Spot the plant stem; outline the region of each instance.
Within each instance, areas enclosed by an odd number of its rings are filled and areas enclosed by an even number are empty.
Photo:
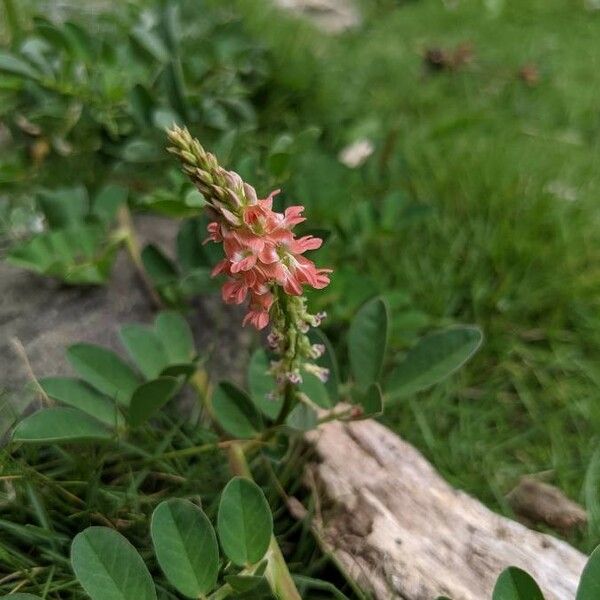
[[[302,600],[290,573],[280,548],[274,535],[272,535],[267,555],[268,561],[266,576],[276,597],[281,600]],[[239,443],[233,443],[227,449],[230,467],[232,472],[237,475],[245,477],[249,479],[253,479],[242,445]]]
[[[284,397],[282,406],[278,416],[273,424],[274,427],[281,425],[284,423],[293,406],[294,396],[294,387],[292,383],[287,383],[284,390]]]

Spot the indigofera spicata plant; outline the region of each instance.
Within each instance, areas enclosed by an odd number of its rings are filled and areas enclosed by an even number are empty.
[[[236,173],[225,169],[186,129],[175,127],[169,133],[170,151],[181,160],[184,171],[202,196],[209,217],[204,242],[220,251],[212,266],[212,276],[224,278],[221,293],[224,302],[248,305],[242,324],[266,331],[266,347],[258,347],[249,361],[245,388],[228,380],[213,382],[205,367],[207,356],[196,350],[192,332],[181,312],[160,311],[152,326],[129,324],[121,327],[119,336],[129,359],[109,349],[87,343],[76,343],[67,349],[67,358],[77,377],[46,377],[37,382],[43,406],[17,423],[12,434],[13,453],[29,447],[60,446],[62,460],[77,448],[118,456],[132,451],[144,462],[176,460],[187,464],[207,452],[224,453],[233,476],[220,495],[218,510],[205,509],[197,499],[174,496],[161,498],[145,528],[150,531],[154,553],[134,549],[121,519],[101,519],[101,524],[76,530],[70,558],[79,583],[93,600],[146,600],[169,589],[170,598],[301,598],[300,591],[315,586],[330,590],[338,598],[346,597],[329,583],[290,573],[274,531],[270,503],[254,477],[260,465],[289,460],[303,433],[331,419],[352,420],[382,414],[385,404],[419,392],[449,376],[474,354],[482,340],[481,330],[472,326],[454,326],[422,338],[399,360],[390,359],[387,352],[389,309],[382,297],[371,298],[357,312],[345,337],[346,353],[339,353],[320,327],[326,314],[311,312],[304,291],[325,289],[333,272],[312,262],[304,253],[318,248],[323,242],[311,234],[296,236],[293,228],[304,220],[302,206],[290,206],[279,212],[275,210],[276,192],[260,200],[255,190]],[[181,425],[164,426],[174,413],[182,424],[178,398],[192,394],[196,400],[197,427],[202,430],[202,442],[168,450],[138,450],[136,441],[163,435],[166,443],[181,430]],[[186,244],[199,232],[187,228]],[[121,461],[107,461],[111,470]],[[145,470],[135,485],[149,475]]]

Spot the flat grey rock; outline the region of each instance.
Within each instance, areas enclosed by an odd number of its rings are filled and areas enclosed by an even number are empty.
[[[109,347],[124,355],[124,350],[118,339],[118,330],[124,323],[135,322],[150,323],[156,312],[127,255],[123,250],[116,261],[110,282],[107,286],[73,287],[11,266],[5,263],[0,263],[0,362],[2,369],[0,380],[0,436],[7,430],[15,414],[31,402],[32,396],[24,391],[24,386],[31,378],[25,360],[16,349],[15,340],[22,345],[36,378],[52,375],[72,374],[64,355],[66,348],[73,343],[84,341]],[[237,365],[246,366],[252,333],[241,328],[242,311],[222,304],[220,297],[212,295],[195,302],[188,315],[198,347],[202,352],[210,355],[210,371],[213,378],[231,377],[231,367]],[[136,220],[136,228],[141,242],[151,240],[171,255],[177,230],[177,222],[154,217],[143,217]],[[233,378],[239,381],[245,369],[236,367]]]

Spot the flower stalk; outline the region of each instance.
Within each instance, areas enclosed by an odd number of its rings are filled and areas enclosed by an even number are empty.
[[[310,314],[303,292],[305,286],[321,289],[329,284],[330,269],[319,268],[303,254],[321,247],[322,240],[310,234],[297,238],[292,229],[306,219],[301,215],[305,207],[298,205],[288,207],[282,214],[273,210],[273,200],[279,190],[274,191],[266,199],[259,199],[255,189],[237,174],[220,166],[215,156],[204,149],[197,139],[193,138],[187,129],[174,126],[168,133],[170,144],[169,150],[180,159],[184,171],[206,199],[213,222],[208,225],[208,242],[223,243],[224,257],[214,268],[212,276],[225,275],[227,279],[222,288],[223,301],[240,305],[248,300],[248,311],[243,320],[243,325],[250,324],[259,330],[271,325],[268,342],[277,359],[272,362],[271,371],[277,382],[277,388],[273,392],[273,399],[284,398],[284,408],[276,421],[282,423],[298,399],[297,387],[302,381],[303,373],[311,373],[326,381],[329,372],[314,362],[326,350],[322,345],[312,344],[307,334],[311,327],[318,327],[326,314]]]
[[[325,380],[329,372],[313,362],[326,350],[322,345],[312,344],[308,336],[310,328],[319,326],[326,314],[310,314],[303,292],[304,286],[320,289],[328,285],[330,269],[317,268],[303,253],[321,247],[322,240],[311,235],[297,238],[292,229],[304,220],[302,206],[290,206],[282,213],[273,211],[273,200],[279,190],[274,191],[266,199],[259,199],[254,188],[237,174],[220,166],[215,156],[205,150],[187,129],[174,126],[168,133],[171,145],[168,150],[178,157],[184,171],[204,197],[212,220],[209,224],[207,242],[223,243],[224,257],[214,268],[212,276],[221,275],[228,277],[221,290],[225,303],[242,304],[248,300],[248,310],[242,325],[249,324],[260,330],[271,324],[268,343],[277,358],[270,365],[277,384],[272,393],[273,400],[283,398],[282,407],[273,427],[283,424],[296,403],[302,399],[298,387],[305,371]],[[276,540],[273,535],[269,547],[266,575],[276,596],[283,600],[302,600]],[[231,471],[235,474],[253,479],[241,441],[233,441],[226,446]]]

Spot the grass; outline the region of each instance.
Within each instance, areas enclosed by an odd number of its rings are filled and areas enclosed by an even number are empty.
[[[583,479],[599,439],[600,423],[599,236],[597,199],[600,194],[598,95],[600,15],[572,2],[487,3],[466,1],[449,10],[437,1],[365,3],[366,20],[361,29],[330,40],[313,35],[310,47],[304,33],[294,38],[276,27],[262,35],[275,54],[282,57],[281,93],[303,119],[322,128],[321,153],[304,157],[287,190],[309,204],[311,212],[337,229],[330,255],[339,272],[330,300],[352,306],[373,291],[410,297],[394,310],[394,339],[398,348],[410,341],[412,329],[427,328],[449,321],[476,322],[484,328],[487,340],[479,356],[452,381],[386,412],[385,421],[422,450],[452,483],[465,489],[497,509],[509,512],[503,497],[522,473],[539,474],[575,499],[594,504],[599,489],[593,480],[584,494]],[[426,217],[407,224],[397,222],[393,236],[376,227],[369,232],[368,219],[380,213],[386,197],[395,192],[430,210]],[[452,48],[463,42],[473,45],[473,61],[461,69],[433,72],[424,67],[422,56],[428,47]],[[378,153],[357,173],[334,164],[333,154],[364,131],[376,142]],[[594,522],[588,532],[574,533],[570,540],[588,551],[600,541]],[[534,63],[540,80],[529,86],[519,75],[521,67]],[[253,12],[249,27],[259,29],[262,15]],[[314,50],[306,65],[298,58]],[[342,284],[339,279],[359,281],[360,285]],[[347,228],[348,213],[356,217]]]
[[[288,132],[296,144],[283,198],[306,203],[310,219],[332,232],[320,258],[337,268],[331,288],[314,299],[332,314],[328,332],[342,343],[344,324],[361,301],[375,293],[385,294],[392,308],[392,345],[399,357],[418,334],[452,322],[474,322],[483,327],[487,338],[479,355],[452,380],[388,410],[383,420],[424,452],[447,479],[502,512],[511,513],[503,497],[522,474],[536,474],[559,486],[571,497],[586,503],[592,518],[588,531],[575,532],[567,539],[587,551],[600,542],[597,451],[600,434],[600,232],[596,204],[600,194],[598,98],[600,94],[600,13],[587,11],[581,1],[529,0],[518,3],[466,0],[451,9],[438,0],[363,2],[364,24],[358,29],[333,38],[314,31],[309,25],[269,11],[257,0],[236,0],[247,34],[266,49],[271,72],[251,99],[258,112],[258,128],[242,135],[243,147],[232,160],[237,169],[246,150],[258,148],[261,161],[277,133]],[[426,69],[422,56],[428,47],[453,48],[465,41],[473,46],[473,61],[458,70],[433,71]],[[335,156],[344,145],[364,135],[374,140],[376,152],[361,169],[350,170],[340,164]],[[310,544],[291,559],[318,572],[319,563]],[[527,63],[536,65],[540,81],[530,86],[518,74]],[[117,508],[130,509],[125,483],[113,499]],[[69,585],[70,573],[58,565],[57,585]],[[177,465],[175,474],[186,478],[189,465]],[[36,590],[56,589],[40,578]],[[78,482],[75,466],[64,480]],[[14,523],[36,516],[19,514]]]

